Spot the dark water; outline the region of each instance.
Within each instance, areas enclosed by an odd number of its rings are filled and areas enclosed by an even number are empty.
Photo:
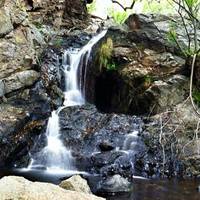
[[[116,196],[108,197],[107,200],[200,200],[200,194],[197,189],[198,185],[200,184],[200,180],[144,180],[146,181],[139,180],[135,180],[133,184],[133,189],[132,193],[128,194],[124,194]]]
[[[124,194],[100,194],[108,200],[200,200],[200,192],[198,192],[197,188],[200,183],[200,179],[179,180],[175,179],[169,180],[153,180],[147,179],[149,180],[134,179],[132,186],[132,192]],[[49,182],[59,184],[62,180],[67,178],[77,173],[70,170],[68,173],[59,173],[55,174],[45,173],[41,170],[33,170],[29,171],[25,170],[6,170],[0,169],[0,178],[4,176],[13,175],[22,176],[32,181],[36,181]],[[90,184],[94,184],[99,178],[85,173],[79,173],[85,178],[89,180]]]

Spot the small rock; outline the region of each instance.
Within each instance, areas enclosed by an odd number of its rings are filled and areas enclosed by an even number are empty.
[[[113,145],[108,141],[104,141],[100,143],[99,146],[100,150],[103,151],[110,151],[114,149]]]
[[[59,186],[63,188],[63,189],[70,190],[74,191],[81,192],[88,194],[91,194],[91,192],[90,188],[87,183],[87,181],[80,176],[79,175],[75,175],[70,178],[61,182]]]
[[[122,177],[123,176],[117,175],[113,175],[115,176],[109,177],[104,181],[103,179],[100,184],[100,189],[98,190],[105,192],[112,193],[129,192],[131,189],[131,184],[127,179]]]

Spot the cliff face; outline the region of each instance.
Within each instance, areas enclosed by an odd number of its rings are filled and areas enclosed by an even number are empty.
[[[36,59],[41,52],[41,48],[45,45],[52,32],[63,26],[68,28],[72,27],[76,20],[86,19],[86,11],[84,5],[78,0],[74,1],[54,0],[28,0],[30,1],[22,0],[15,1],[13,0],[6,0],[1,2],[0,7],[0,81],[0,97],[1,97],[17,89],[31,85],[36,81],[39,76],[36,72],[30,73],[26,71],[26,79],[30,80],[19,84],[17,80],[19,71],[22,75],[22,71],[33,69],[33,66],[37,64]],[[13,84],[10,84],[11,79],[17,81],[17,87],[11,88]]]
[[[0,163],[3,164],[10,154],[18,149],[21,149],[30,137],[31,133],[39,132],[42,122],[37,120],[45,119],[50,111],[50,99],[45,89],[42,85],[41,78],[41,73],[39,57],[43,51],[53,35],[58,35],[61,31],[66,32],[73,27],[80,28],[85,26],[85,21],[87,21],[86,7],[81,0],[1,0],[0,3],[0,148],[4,148],[4,152],[1,151],[0,156]]]

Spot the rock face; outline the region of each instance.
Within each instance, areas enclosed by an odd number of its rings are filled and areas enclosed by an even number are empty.
[[[16,1],[10,0],[4,0],[0,2],[0,112],[0,165],[8,164],[12,161],[11,157],[16,158],[26,154],[34,142],[34,138],[38,136],[42,131],[51,110],[61,104],[63,99],[63,95],[59,87],[59,81],[52,82],[52,80],[48,79],[49,83],[47,85],[44,78],[46,71],[43,71],[44,67],[42,59],[42,53],[54,34],[67,33],[61,28],[69,28],[73,27],[82,28],[86,26],[87,17],[85,4],[79,0],[72,1],[58,0],[46,0],[42,1],[38,0],[29,1],[25,0],[20,0]],[[29,162],[26,159],[22,162]]]
[[[59,185],[60,187],[64,189],[73,191],[82,192],[88,194],[92,193],[91,192],[90,187],[88,185],[86,180],[82,178],[78,175],[75,175],[70,178],[61,182]]]
[[[16,199],[27,200],[25,199],[34,200],[57,200],[61,199],[66,200],[103,200],[103,198],[97,197],[91,194],[87,194],[79,192],[72,191],[66,190],[63,189],[58,186],[51,184],[47,183],[33,182],[27,180],[21,177],[17,177],[11,176],[9,177],[5,177],[0,180],[0,198],[1,200],[12,199]]]
[[[100,110],[108,112],[113,112],[133,114],[155,114],[164,111],[168,107],[172,107],[177,104],[182,102],[187,95],[188,87],[187,69],[185,59],[177,55],[174,46],[167,42],[166,37],[168,29],[166,31],[158,22],[169,23],[169,19],[162,16],[152,17],[148,17],[144,15],[131,15],[127,22],[128,27],[111,27],[108,31],[107,38],[110,38],[113,42],[112,56],[108,60],[108,64],[101,69],[98,73],[93,76],[97,79],[89,86],[95,88],[96,95],[91,102],[94,102]],[[97,68],[101,65],[97,63],[94,63],[93,68]],[[114,67],[113,71],[108,68],[112,66]],[[170,96],[170,94],[177,94],[177,96]],[[104,41],[102,45],[106,45]]]
[[[5,94],[9,93],[16,90],[20,89],[24,87],[32,86],[39,78],[39,73],[35,71],[31,70],[29,70],[25,71],[16,73],[13,75],[9,76],[9,77],[4,79]]]
[[[0,12],[0,28],[1,26],[0,31],[0,37],[1,37],[7,34],[13,30],[14,28],[11,22],[11,20],[9,15],[8,12],[7,14],[5,10],[1,9]]]

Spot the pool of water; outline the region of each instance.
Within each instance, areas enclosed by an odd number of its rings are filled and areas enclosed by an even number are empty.
[[[200,179],[177,180],[177,179],[168,180],[164,179],[165,180],[139,179],[134,179],[132,185],[132,190],[130,193],[118,194],[97,194],[103,196],[108,200],[200,200],[200,193],[197,189],[200,184]],[[28,170],[22,169],[8,170],[0,169],[0,177],[11,175],[22,176],[32,181],[50,182],[55,184],[59,184],[63,180],[75,174],[79,174],[85,178],[89,180],[90,185],[94,185],[99,180],[97,176],[89,174],[84,172],[72,171],[59,171],[54,173],[42,170]]]
[[[107,200],[200,200],[200,192],[198,192],[197,188],[200,184],[200,180],[177,180],[173,179],[175,180],[145,180],[147,181],[141,180],[135,180],[133,183],[133,189],[131,193],[127,194],[116,195],[108,197],[107,196]]]

